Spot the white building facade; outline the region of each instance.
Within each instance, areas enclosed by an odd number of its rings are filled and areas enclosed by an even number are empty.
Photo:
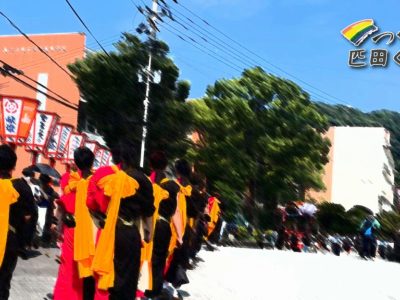
[[[327,190],[323,193],[311,193],[312,197],[320,201],[327,201],[343,205],[347,210],[351,208],[355,205],[362,205],[370,208],[373,212],[377,213],[383,210],[390,210],[394,199],[394,178],[395,170],[390,148],[390,133],[385,128],[367,127],[331,127],[327,135],[331,141],[332,147],[329,155],[330,161],[325,170],[324,180]]]

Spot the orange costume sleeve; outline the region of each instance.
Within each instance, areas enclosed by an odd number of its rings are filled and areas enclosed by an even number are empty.
[[[105,198],[109,199],[106,209],[106,220],[104,228],[101,232],[96,248],[91,269],[99,276],[98,288],[101,290],[107,290],[113,286],[115,277],[114,270],[114,264],[115,232],[120,204],[122,198],[133,196],[139,187],[138,182],[116,166],[111,167],[113,173],[102,177],[96,172],[93,176],[94,180],[91,180],[92,186],[90,186],[92,194],[100,197],[100,199],[88,199],[88,205],[91,204],[96,208],[104,209]],[[99,191],[103,191],[103,195],[99,194]],[[98,170],[106,174],[104,170]]]
[[[221,203],[220,202],[217,198],[213,197],[211,197],[209,201],[210,202],[209,207],[209,215],[211,220],[208,223],[208,233],[207,237],[209,237],[214,230],[218,221],[220,213],[221,210],[219,204]]]
[[[189,185],[185,187],[181,185],[181,184],[177,182],[180,186],[180,190],[177,195],[177,208],[172,218],[171,227],[172,234],[170,243],[169,248],[169,256],[171,256],[176,246],[178,241],[182,242],[183,237],[185,230],[187,222],[187,214],[186,197],[191,196],[192,189],[193,188]]]
[[[86,206],[88,186],[90,178],[86,179],[82,178],[79,172],[71,172],[68,177],[68,182],[66,185],[62,184],[63,191],[65,196],[71,195],[75,197],[75,205],[74,209],[76,225],[74,229],[74,259],[77,263],[78,267],[79,277],[82,278],[88,277],[93,275],[91,268],[93,258],[95,251],[93,233],[94,229],[94,225],[87,206]]]
[[[17,191],[13,187],[11,180],[7,179],[0,179],[0,198],[1,196],[0,203],[0,268],[4,258],[7,239],[9,228],[9,220],[10,206],[17,202],[19,195]]]

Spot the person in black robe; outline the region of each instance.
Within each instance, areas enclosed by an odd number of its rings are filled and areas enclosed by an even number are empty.
[[[173,299],[179,299],[179,296],[177,290],[181,285],[189,283],[188,278],[186,274],[186,268],[188,265],[190,250],[191,230],[189,225],[186,225],[185,230],[183,237],[182,244],[177,246],[174,251],[170,264],[166,273],[165,279],[170,285],[173,291],[172,295]],[[175,164],[175,170],[177,175],[178,181],[183,187],[187,187],[192,184],[190,184],[191,171],[191,167],[189,163],[183,159],[179,159]],[[187,206],[188,204],[188,199],[186,198]]]
[[[41,174],[39,178],[42,191],[44,192],[47,205],[45,220],[45,224],[43,230],[42,239],[43,247],[56,247],[56,241],[55,230],[58,224],[57,219],[55,216],[55,201],[60,198],[58,194],[51,185],[53,180],[47,175]]]
[[[20,254],[21,258],[26,259],[29,257],[32,246],[36,231],[36,227],[38,219],[38,209],[34,195],[31,186],[31,178],[34,178],[34,172],[28,168],[26,168],[22,171],[23,177],[15,179],[13,179],[13,185],[20,195],[19,200],[21,202],[21,206],[23,210],[24,220],[23,229],[21,235],[21,245]]]
[[[21,233],[23,231],[24,217],[24,211],[23,206],[19,200],[18,201],[10,205],[9,218],[9,226],[3,261],[0,267],[0,300],[5,300],[9,299],[12,276],[16,266],[18,257],[18,252],[20,247]],[[10,179],[12,170],[15,168],[17,159],[15,152],[7,145],[0,145],[0,179]],[[0,196],[0,202],[1,200],[1,194]]]
[[[158,214],[158,218],[156,221],[153,242],[153,249],[151,262],[152,268],[152,277],[153,281],[152,286],[152,290],[145,290],[145,296],[151,298],[159,296],[162,292],[164,279],[164,271],[166,264],[166,260],[168,256],[168,251],[172,233],[170,224],[171,219],[175,212],[177,207],[177,194],[180,189],[179,185],[174,181],[167,178],[165,171],[168,164],[168,160],[163,152],[154,152],[150,158],[150,165],[153,171],[151,178],[158,185],[169,193],[168,198],[161,201],[159,205]]]
[[[144,173],[136,167],[136,156],[132,145],[127,142],[121,143],[111,149],[114,162],[119,165],[125,172],[139,183],[139,188],[135,195],[120,200],[121,201],[116,228],[115,242],[114,261],[115,274],[114,287],[109,290],[109,300],[134,300],[139,278],[141,250],[141,237],[138,226],[140,217],[148,224],[148,218],[151,218],[154,212],[154,200],[152,183]],[[151,237],[151,229],[145,227],[145,234],[144,239],[147,243]]]
[[[192,264],[197,262],[196,255],[200,251],[204,238],[207,234],[207,225],[204,221],[209,219],[205,215],[205,210],[208,203],[208,195],[206,192],[206,188],[205,179],[199,174],[193,173],[190,180],[192,187],[192,191],[191,195],[187,200],[187,212],[189,223],[192,218],[193,227],[187,226],[188,241],[189,247],[189,257],[192,261],[192,263],[188,263],[188,261],[185,262],[187,269],[192,269],[196,266]]]

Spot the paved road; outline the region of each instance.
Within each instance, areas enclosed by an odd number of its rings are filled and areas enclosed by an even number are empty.
[[[58,268],[58,265],[55,261],[56,255],[59,252],[55,249],[39,249],[40,255],[34,258],[27,260],[19,259],[15,273],[12,282],[12,288],[10,298],[12,300],[41,300],[46,299],[46,295],[52,292]]]
[[[220,248],[219,251],[212,252],[202,251],[199,256],[205,261],[200,263],[197,269],[188,273],[191,284],[183,286],[185,300],[263,300],[267,299],[278,300],[400,300],[400,289],[399,285],[400,271],[400,264],[383,261],[379,259],[375,261],[364,261],[355,256],[344,255],[337,257],[332,255],[296,253],[287,251],[228,248]],[[41,250],[42,255],[27,261],[19,260],[12,285],[11,300],[43,300],[53,288],[58,266],[54,261],[57,250]]]

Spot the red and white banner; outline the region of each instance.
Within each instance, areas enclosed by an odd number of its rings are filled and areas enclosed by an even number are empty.
[[[111,159],[111,153],[110,151],[105,149],[103,152],[101,163],[101,166],[106,166],[110,165]]]
[[[82,146],[83,144],[84,139],[83,135],[76,133],[72,133],[70,136],[68,143],[67,150],[65,153],[66,154],[65,157],[67,163],[72,163],[74,160],[74,154],[75,150]]]
[[[101,148],[98,148],[94,154],[95,154],[95,161],[94,159],[93,169],[95,169],[95,170],[101,167],[102,165],[101,166],[103,154],[105,150],[106,149],[104,149],[100,147]]]
[[[64,152],[65,152],[68,141],[73,129],[72,125],[62,123],[58,123],[55,127],[51,135],[48,143],[46,148],[46,152],[45,153],[46,157],[51,158],[62,159],[64,156]]]
[[[0,96],[1,105],[0,132],[1,137],[7,142],[10,142],[18,144],[23,144],[27,138],[32,124],[36,115],[39,102],[38,100],[22,97],[4,96]]]
[[[67,149],[68,143],[73,130],[73,126],[66,124],[62,124],[61,129],[59,141],[57,151],[57,157],[58,159],[62,159],[65,157],[65,153]]]
[[[94,153],[96,152],[97,148],[101,147],[100,146],[97,142],[93,141],[85,141],[84,145]]]
[[[42,152],[44,151],[47,144],[50,138],[50,134],[53,132],[56,125],[60,118],[57,114],[44,111],[38,111],[36,115],[35,120],[32,125],[27,139],[25,142],[25,148],[27,151]]]

